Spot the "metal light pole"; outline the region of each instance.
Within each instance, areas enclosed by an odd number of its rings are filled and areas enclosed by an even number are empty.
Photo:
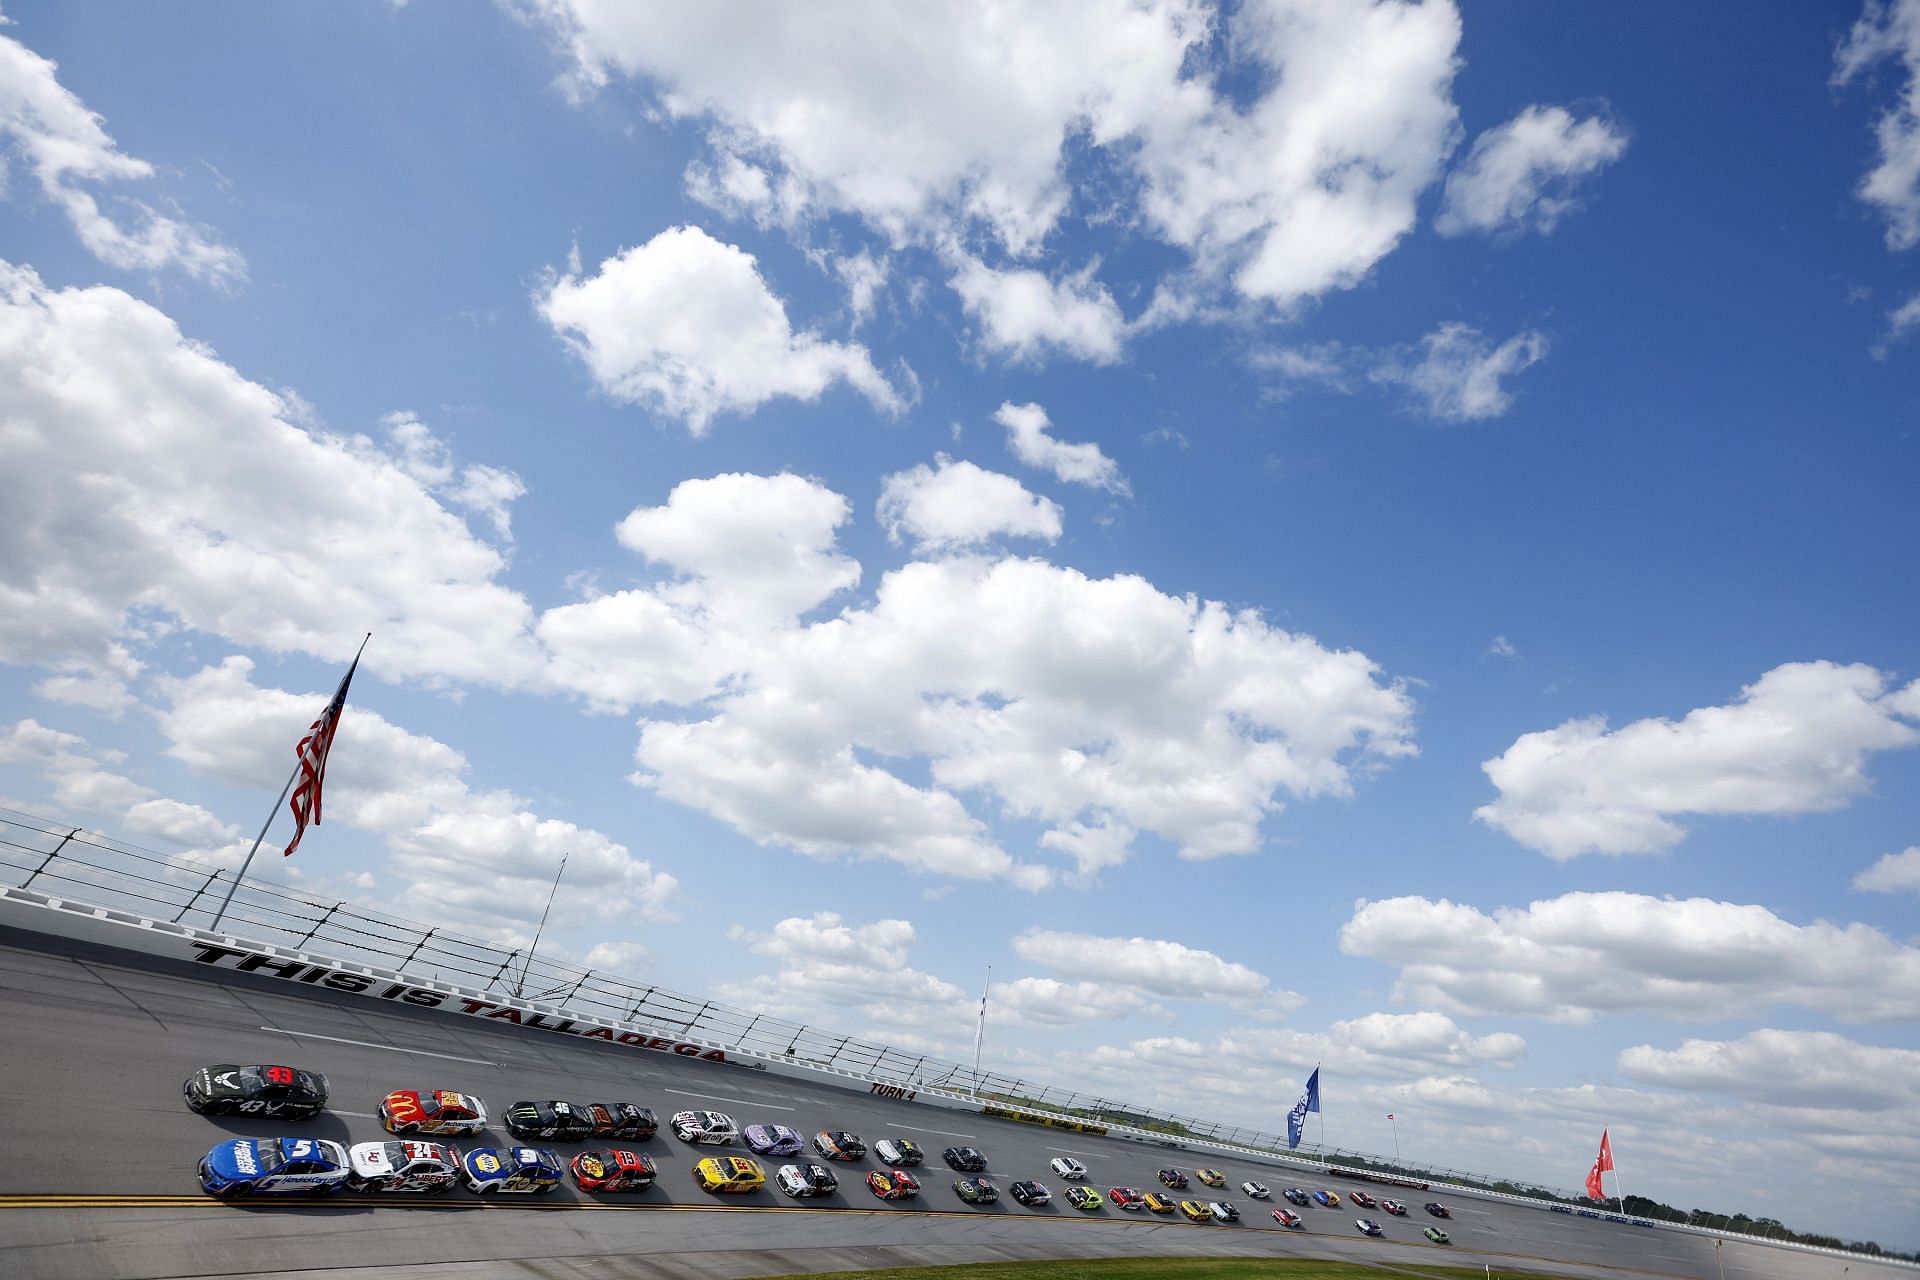
[[[564,852],[534,938],[523,967],[522,979],[515,987],[514,994],[516,999],[522,997],[530,967],[561,879],[570,854]]]
[[[1397,1141],[1397,1121],[1394,1113],[1388,1113],[1388,1117],[1393,1136],[1395,1155],[1396,1166],[1402,1163],[1399,1149]]]

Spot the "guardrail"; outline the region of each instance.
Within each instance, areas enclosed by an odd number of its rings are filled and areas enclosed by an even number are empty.
[[[234,935],[204,932],[232,880],[230,872],[189,857],[164,855],[84,829],[0,807],[0,865],[22,876],[9,901],[84,911],[99,908],[117,921],[183,937],[251,939],[290,959],[324,957],[361,964],[383,978],[433,984],[468,997],[606,1025],[667,1031],[682,1042],[724,1049],[732,1062],[841,1077],[874,1088],[916,1093],[927,1101],[979,1111],[984,1103],[1061,1127],[1088,1127],[1131,1141],[1213,1149],[1305,1171],[1412,1178],[1437,1189],[1726,1239],[1894,1263],[1900,1260],[1591,1209],[1572,1191],[1309,1143],[1289,1151],[1280,1135],[1165,1112],[894,1049],[772,1016],[508,949],[436,926],[426,926],[366,904],[324,898],[264,879],[250,879],[237,890],[223,922]],[[83,890],[83,900],[67,901],[67,887]]]

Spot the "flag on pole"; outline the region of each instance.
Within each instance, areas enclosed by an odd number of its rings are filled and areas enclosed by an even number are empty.
[[[1289,1149],[1297,1148],[1302,1136],[1305,1116],[1309,1112],[1320,1112],[1320,1104],[1318,1080],[1319,1066],[1310,1076],[1303,1094],[1290,1113],[1288,1119],[1288,1129]]]
[[[1393,1113],[1388,1113],[1387,1117],[1390,1121],[1394,1121],[1396,1117]]]
[[[1586,1180],[1586,1189],[1589,1199],[1602,1200],[1606,1198],[1603,1189],[1603,1173],[1615,1169],[1607,1130],[1603,1129],[1603,1134],[1598,1154]]]
[[[291,793],[290,807],[296,823],[294,834],[282,856],[289,856],[298,848],[308,824],[320,825],[322,812],[322,791],[328,757],[359,658],[358,653],[328,705],[296,747],[297,779]]]

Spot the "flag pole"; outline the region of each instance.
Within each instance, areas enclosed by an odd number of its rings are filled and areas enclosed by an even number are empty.
[[[296,763],[279,797],[270,810],[269,816],[256,838],[242,866],[232,882],[209,928],[213,931],[217,931],[239,884],[247,872],[272,822],[285,802],[300,771],[300,765]]]
[[[298,759],[281,794],[270,810],[268,818],[264,823],[238,873],[231,884],[210,926],[210,930],[217,930],[237,890],[239,884],[244,878],[272,822],[285,802],[301,772],[302,761]],[[367,632],[341,685],[342,691],[350,679],[372,635]],[[340,699],[341,693],[337,690],[335,697]]]
[[[535,953],[562,876],[570,856],[570,851],[563,851],[563,855],[533,940],[523,967],[522,978],[513,991],[516,999],[522,998],[531,963]]]
[[[1389,1113],[1390,1126],[1393,1136],[1395,1152],[1395,1160],[1397,1166],[1401,1163],[1401,1159],[1397,1141],[1397,1122],[1394,1113]]]
[[[972,1093],[973,1098],[978,1099],[981,1057],[983,1046],[988,998],[991,980],[991,965],[987,964],[981,1004],[975,1036]]]
[[[1615,1175],[1616,1191],[1620,1204],[1620,1210],[1623,1215],[1626,1213],[1624,1188],[1617,1167],[1617,1154],[1611,1159],[1614,1166],[1613,1171]],[[1609,1142],[1609,1151],[1612,1156],[1612,1150]]]

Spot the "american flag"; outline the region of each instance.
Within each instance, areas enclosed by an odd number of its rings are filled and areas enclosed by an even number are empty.
[[[291,793],[290,807],[296,822],[295,831],[282,856],[290,856],[298,847],[309,823],[320,825],[322,810],[322,792],[328,756],[343,711],[349,688],[359,658],[358,653],[329,704],[296,747],[298,777]]]

